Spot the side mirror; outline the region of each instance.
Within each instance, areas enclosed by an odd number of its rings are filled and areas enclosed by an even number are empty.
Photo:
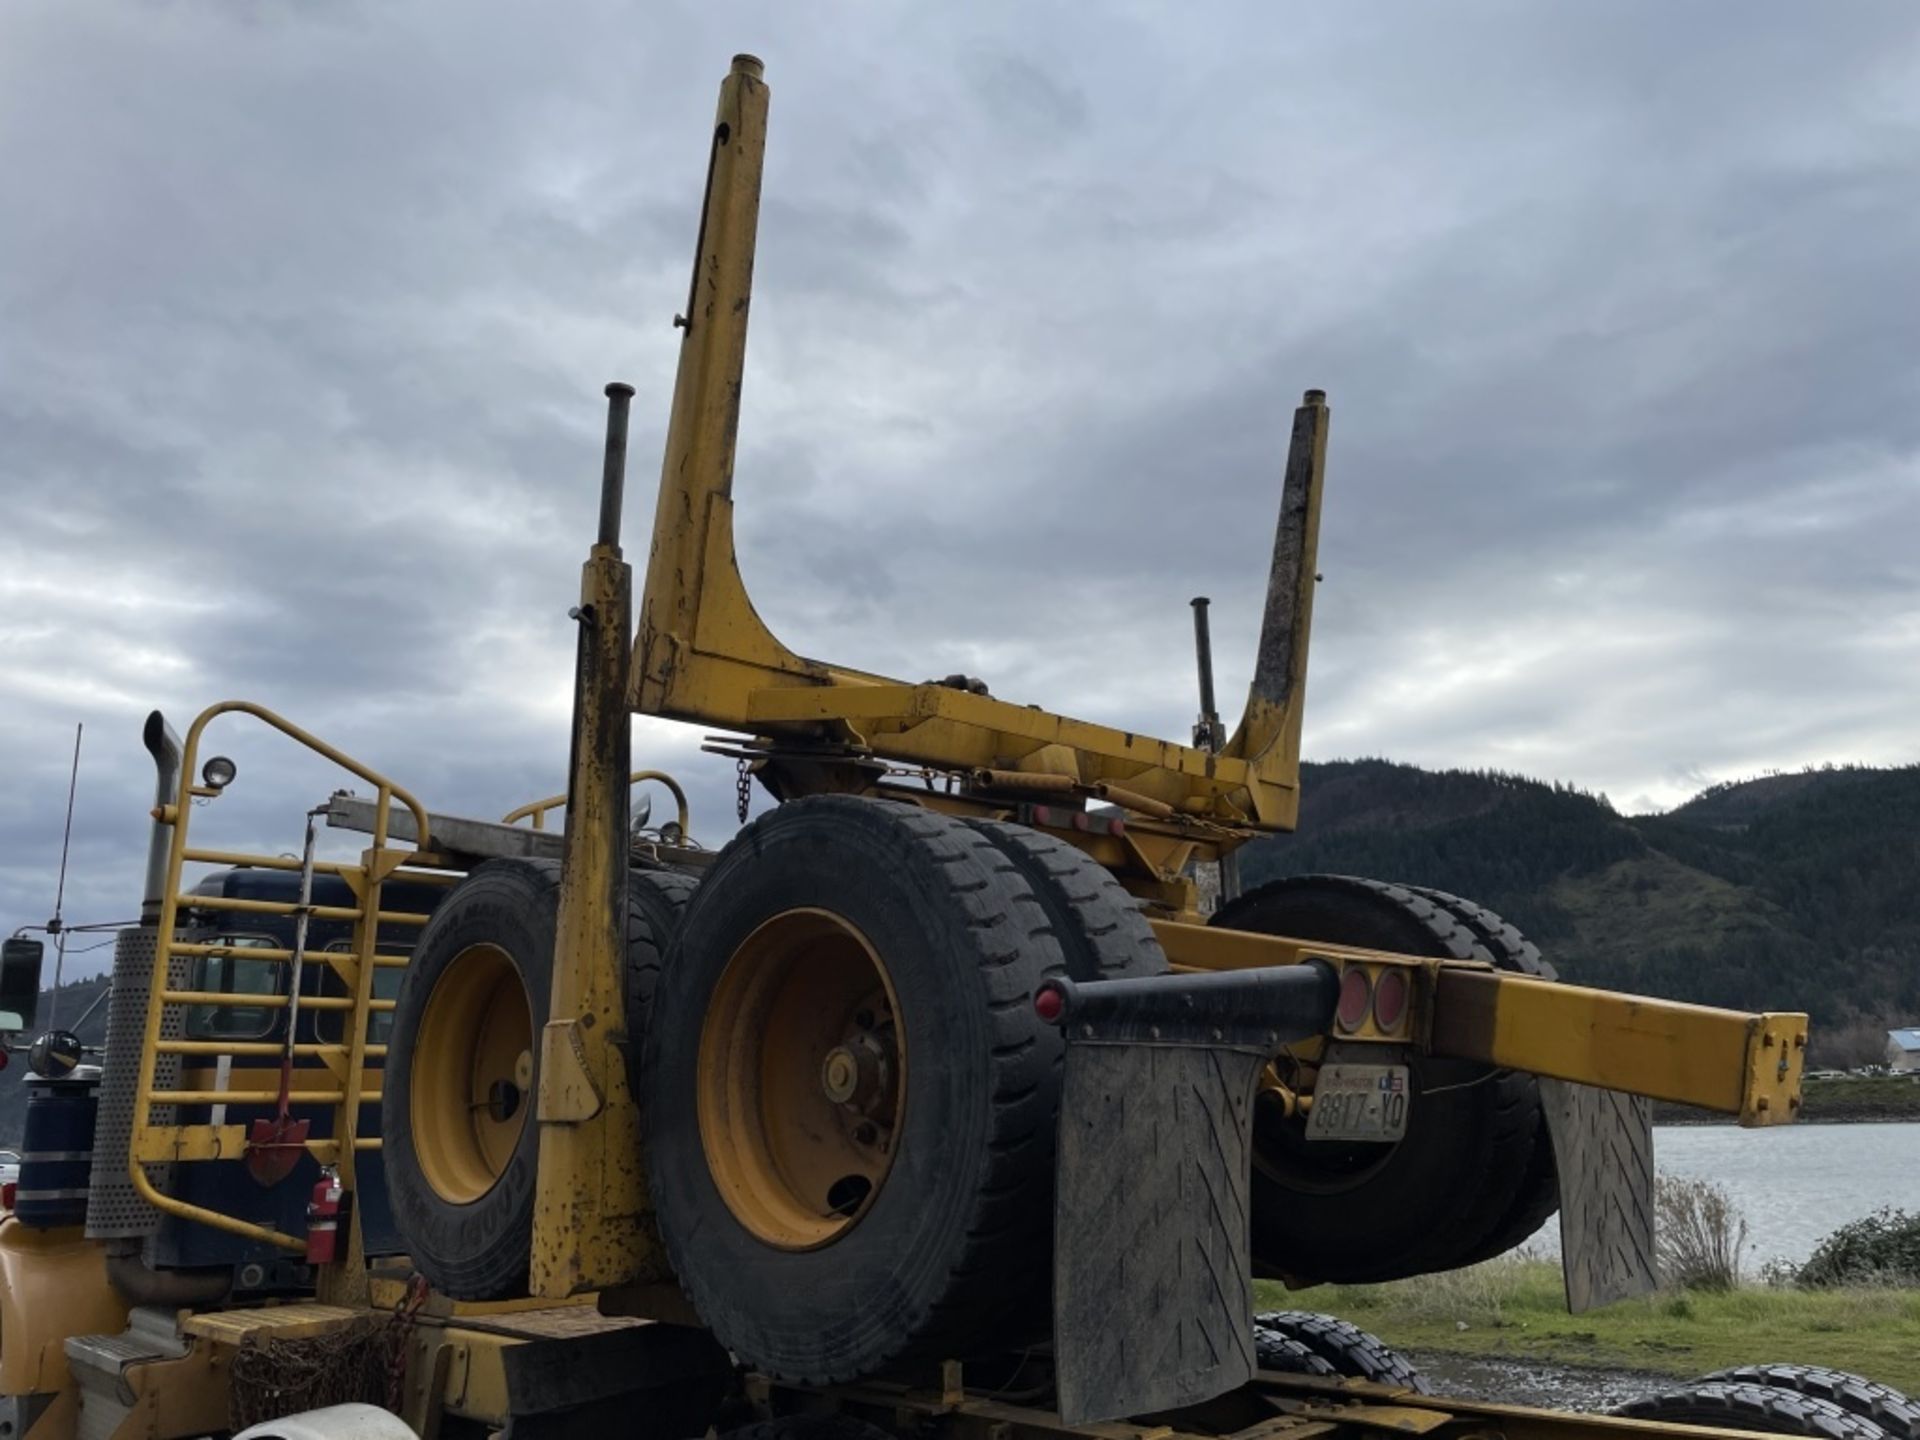
[[[643,793],[632,798],[631,805],[630,831],[636,836],[645,829],[651,816],[652,801],[650,795]]]
[[[32,1027],[37,1011],[45,946],[42,941],[14,935],[0,943],[0,1033],[24,1031]]]

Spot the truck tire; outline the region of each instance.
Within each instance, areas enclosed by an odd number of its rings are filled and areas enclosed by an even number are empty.
[[[1423,1394],[1432,1394],[1432,1387],[1410,1362],[1378,1337],[1336,1317],[1315,1312],[1279,1311],[1255,1314],[1256,1336],[1263,1332],[1281,1337],[1301,1346],[1328,1364],[1335,1374],[1408,1389]]]
[[[629,914],[624,996],[626,1013],[626,1066],[631,1094],[638,1105],[644,1038],[661,970],[698,882],[695,877],[669,870],[635,870],[629,872]]]
[[[1255,1272],[1305,1282],[1371,1283],[1446,1270],[1509,1209],[1522,1183],[1542,1115],[1533,1078],[1472,1063],[1402,1052],[1411,1074],[1407,1134],[1395,1144],[1305,1143],[1302,1125],[1263,1106],[1256,1109],[1251,1228]],[[1439,958],[1490,960],[1487,950],[1451,913],[1407,888],[1353,877],[1307,876],[1283,879],[1243,895],[1214,914],[1212,925]]]
[[[821,795],[784,804],[745,827],[703,878],[658,984],[641,1077],[646,1166],[666,1255],[702,1320],[744,1364],[783,1379],[821,1384],[855,1380],[899,1359],[978,1355],[1033,1321],[1005,1313],[1023,1298],[1009,1278],[1050,1270],[1052,1153],[1062,1038],[1032,1011],[1038,981],[1066,964],[1044,908],[1018,867],[984,835],[963,822],[897,802]]]
[[[1164,952],[1136,901],[1107,870],[1080,849],[1052,835],[1012,822],[976,820],[967,822],[986,836],[1020,871],[1034,891],[1063,950],[1066,974],[1077,982],[1164,974],[1168,968]]]
[[[1813,1440],[1888,1440],[1887,1432],[1870,1420],[1853,1414],[1832,1401],[1771,1386],[1742,1383],[1704,1382],[1638,1399],[1614,1408],[1612,1415],[1686,1425],[1697,1425],[1807,1437]]]
[[[1003,821],[969,820],[1022,874],[1034,891],[1061,951],[1066,975],[1078,982],[1165,974],[1166,956],[1138,904],[1107,869],[1067,841],[1024,825]],[[1026,1333],[1008,1332],[1008,1342],[1048,1341],[1054,1273],[1050,1264],[1022,1281],[1009,1279],[1009,1289],[1019,1291],[1015,1312],[1029,1329]],[[1057,1154],[1057,1127],[1050,1127],[1043,1138],[1050,1170]],[[1056,1073],[1065,1063],[1064,1045],[1055,1054]]]
[[[1869,1420],[1894,1440],[1920,1440],[1920,1405],[1905,1393],[1855,1374],[1823,1367],[1785,1364],[1761,1364],[1724,1369],[1702,1377],[1703,1382],[1758,1384],[1828,1401],[1856,1416]]]
[[[1332,1378],[1340,1373],[1332,1364],[1292,1337],[1261,1325],[1256,1317],[1254,1333],[1255,1362],[1258,1370],[1290,1374],[1300,1374]]]
[[[538,1136],[531,1112],[537,1088],[538,1037],[548,1015],[561,866],[557,860],[493,860],[475,869],[435,912],[404,971],[385,1072],[382,1114],[387,1183],[394,1218],[414,1263],[436,1288],[458,1300],[488,1300],[525,1294],[532,1231]],[[628,1074],[633,1080],[651,996],[664,953],[695,882],[677,872],[633,872],[629,876],[626,982]],[[530,1027],[525,1045],[476,1083],[486,1093],[497,1080],[513,1087],[512,1111],[495,1120],[507,1092],[455,1095],[449,1056],[472,1056],[485,1028],[484,1008],[507,1028]],[[513,1013],[508,979],[517,980],[524,1010]],[[491,982],[493,1005],[483,1006],[478,991]]]
[[[1533,1236],[1559,1208],[1558,1174],[1550,1129],[1543,1109],[1518,1190],[1508,1209],[1456,1263],[1463,1267],[1505,1254]],[[1474,902],[1428,887],[1410,887],[1450,912],[1471,931],[1499,968],[1550,980],[1558,979],[1555,969],[1522,933],[1497,913]]]
[[[424,928],[403,976],[385,1068],[382,1104],[383,1153],[391,1212],[413,1262],[437,1289],[458,1300],[492,1300],[525,1294],[531,1243],[539,1129],[532,1119],[539,1037],[548,1017],[560,864],[550,860],[504,859],[484,862],[453,890]]]

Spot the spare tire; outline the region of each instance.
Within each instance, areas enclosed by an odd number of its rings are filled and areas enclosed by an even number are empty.
[[[539,1131],[532,1114],[537,1087],[538,1038],[548,1017],[560,870],[556,861],[511,859],[484,862],[453,890],[425,926],[402,979],[385,1067],[382,1103],[383,1157],[391,1213],[414,1264],[435,1288],[458,1300],[491,1300],[524,1294],[529,1271]]]
[[[702,1321],[745,1365],[783,1379],[821,1384],[855,1380],[899,1359],[977,1355],[1033,1321],[1009,1310],[1031,1302],[1031,1287],[1009,1282],[1050,1269],[1052,1152],[1062,1038],[1032,1011],[1039,979],[1066,963],[1042,905],[1021,870],[978,829],[902,802],[823,795],[786,803],[745,827],[702,879],[655,994],[641,1083],[647,1173],[666,1254]]]
[[[1474,1244],[1464,1251],[1456,1263],[1465,1267],[1507,1253],[1533,1236],[1557,1211],[1560,1202],[1558,1172],[1552,1136],[1544,1104],[1520,1185],[1505,1214],[1497,1218]],[[1558,972],[1517,928],[1489,908],[1440,890],[1424,887],[1410,887],[1446,910],[1468,928],[1500,969],[1556,981]]]
[[[1409,1066],[1410,1100],[1405,1138],[1389,1145],[1306,1142],[1303,1122],[1265,1104],[1256,1106],[1252,1190],[1252,1252],[1256,1273],[1289,1277],[1298,1283],[1387,1281],[1448,1269],[1509,1210],[1525,1179],[1542,1115],[1533,1078],[1468,1062],[1401,1051],[1396,1056]],[[1239,897],[1212,916],[1214,926],[1438,958],[1489,960],[1472,932],[1444,908],[1406,888],[1350,876],[1306,876],[1283,879]]]
[[[533,1116],[541,1033],[549,1011],[561,868],[553,859],[506,859],[486,862],[456,887],[424,929],[403,977],[385,1069],[382,1114],[386,1184],[396,1225],[415,1265],[437,1289],[461,1301],[512,1298],[526,1293],[534,1212],[539,1130]],[[625,983],[628,1072],[632,1083],[659,965],[695,881],[672,871],[630,873]]]

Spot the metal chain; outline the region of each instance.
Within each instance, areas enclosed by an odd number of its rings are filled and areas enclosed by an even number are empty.
[[[744,825],[748,817],[751,795],[750,761],[743,757],[737,763],[736,809],[738,822]]]
[[[387,1408],[396,1415],[401,1414],[404,1403],[409,1344],[418,1316],[428,1297],[430,1286],[425,1276],[416,1271],[409,1278],[401,1299],[396,1303],[393,1319],[388,1327]]]
[[[235,1430],[285,1415],[336,1404],[371,1400],[378,1392],[371,1384],[379,1372],[373,1358],[373,1337],[362,1325],[350,1329],[293,1341],[251,1338],[238,1349],[231,1360],[229,1401]]]

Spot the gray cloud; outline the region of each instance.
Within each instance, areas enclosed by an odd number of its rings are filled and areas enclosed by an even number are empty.
[[[1178,736],[1192,720],[1186,597],[1213,594],[1224,693],[1245,686],[1290,406],[1313,384],[1335,405],[1307,752],[1521,769],[1664,805],[1715,779],[1815,761],[1909,761],[1920,644],[1920,448],[1910,256],[1920,249],[1920,31],[1906,6],[1708,10],[1394,6],[1311,14],[1235,5],[1205,13],[974,7],[937,14],[853,5],[716,14],[600,2],[553,18],[511,6],[288,8],[14,6],[1,52],[0,385],[0,925],[42,920],[50,903],[72,722],[88,723],[69,913],[112,920],[132,903],[149,785],[136,731],[151,705],[184,719],[217,698],[257,697],[413,786],[435,807],[490,815],[562,784],[576,569],[593,519],[600,384],[617,375],[638,386],[629,551],[642,556],[715,82],[735,48],[765,56],[775,100],[738,487],[740,558],[761,609],[796,649],[895,674],[984,673],[1001,695]],[[235,724],[242,783],[196,824],[277,851],[336,777]],[[695,777],[696,824],[717,842],[731,829],[732,773],[687,728],[641,721],[637,749]]]

